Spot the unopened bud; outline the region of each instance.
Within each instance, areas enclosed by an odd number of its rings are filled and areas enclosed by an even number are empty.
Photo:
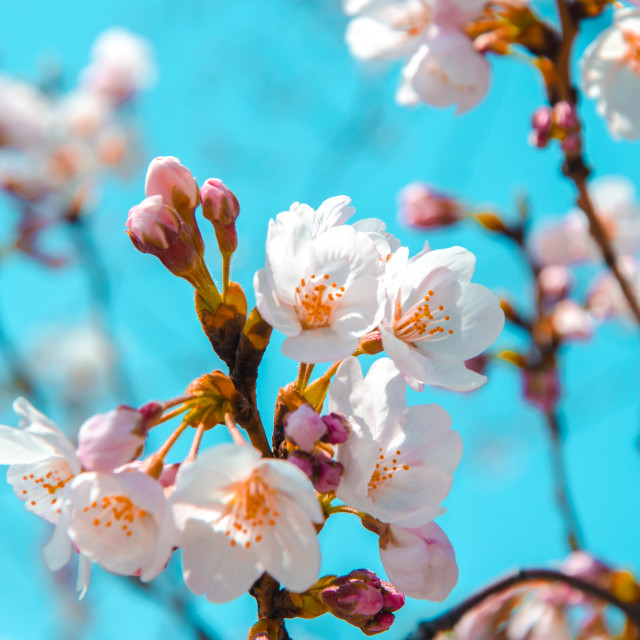
[[[579,134],[572,133],[567,136],[561,143],[561,147],[563,151],[570,152],[576,152],[580,150],[581,142]]]
[[[364,626],[360,627],[362,632],[366,635],[373,635],[381,633],[388,630],[392,625],[396,617],[391,612],[381,612],[375,616],[372,620],[368,621]]]
[[[323,438],[323,440],[329,444],[340,444],[345,442],[348,438],[350,429],[349,424],[344,415],[336,412],[333,412],[322,417],[322,420],[326,426],[327,432]]]
[[[550,265],[542,268],[538,275],[538,283],[543,294],[548,298],[552,300],[560,300],[566,297],[570,292],[572,285],[572,277],[568,268],[562,265]]]
[[[308,476],[311,480],[314,472],[314,459],[312,455],[301,450],[296,450],[287,456],[287,460],[296,466]]]
[[[435,228],[451,225],[461,219],[462,211],[459,203],[450,197],[435,191],[425,184],[416,182],[408,185],[400,192],[399,198],[401,218],[410,226],[426,229]]]
[[[196,396],[193,400],[187,401],[190,408],[183,421],[195,427],[203,423],[207,429],[219,424],[225,424],[225,414],[233,411],[233,407],[237,392],[231,379],[221,371],[217,370],[211,373],[201,376],[188,385],[185,394]]]
[[[130,209],[126,225],[126,229],[133,244],[140,252],[154,255],[159,258],[166,268],[173,273],[188,280],[195,285],[201,271],[205,268],[202,259],[202,254],[190,230],[182,221],[175,210],[164,203],[161,196],[155,195],[149,197]]]
[[[184,208],[195,209],[198,203],[198,192],[196,183],[189,169],[180,163],[179,159],[169,156],[155,158],[150,164],[147,171],[145,183],[145,196],[160,195],[165,204],[170,205],[179,211]]]
[[[223,254],[229,254],[234,252],[238,243],[235,222],[239,214],[239,204],[237,198],[225,185],[220,179],[210,178],[201,187],[200,194],[204,216],[213,224],[220,249]]]
[[[308,404],[304,404],[294,411],[289,413],[285,416],[284,423],[285,434],[288,439],[305,451],[310,452],[313,450],[317,441],[324,436],[327,431],[327,427],[325,423],[314,409]]]
[[[553,118],[554,122],[557,126],[570,131],[574,130],[580,125],[576,114],[575,107],[566,101],[560,101],[554,105],[553,112]]]
[[[382,610],[384,603],[382,594],[375,588],[359,580],[346,580],[341,584],[336,584],[325,588],[322,592],[321,597],[334,616],[341,618],[348,618],[352,616],[373,616]]]
[[[107,413],[94,415],[81,425],[78,435],[78,448],[76,454],[83,467],[88,470],[100,472],[108,472],[133,460],[139,456],[142,451],[146,434],[147,424],[144,415],[131,407],[121,406]]]
[[[324,460],[318,464],[318,469],[316,474],[317,478],[313,483],[316,490],[321,493],[325,493],[330,491],[334,491],[338,488],[344,469],[343,465],[339,462],[332,460]]]

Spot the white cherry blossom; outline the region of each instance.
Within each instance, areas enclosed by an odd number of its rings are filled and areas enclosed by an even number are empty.
[[[380,539],[380,557],[389,579],[396,588],[409,597],[441,602],[445,600],[458,581],[458,568],[453,547],[443,530],[433,521],[418,527],[412,529],[391,525],[387,534]]]
[[[459,246],[447,249],[430,251],[424,250],[409,260],[406,248],[398,250],[392,257],[385,272],[386,302],[383,318],[379,326],[385,351],[413,388],[421,389],[423,384],[432,384],[458,391],[468,391],[486,383],[486,377],[467,369],[463,362],[482,352],[496,340],[504,326],[504,316],[497,297],[485,287],[470,282],[475,264],[475,256]]]
[[[640,99],[640,8],[635,8],[616,10],[613,25],[601,33],[586,50],[582,58],[582,80],[586,94],[590,97],[596,99],[598,113],[606,119],[613,137],[634,140],[640,138],[640,111],[637,106]]]
[[[44,550],[44,560],[50,571],[57,571],[69,561],[72,550],[66,527],[65,506],[71,483],[81,470],[73,445],[51,420],[38,411],[24,398],[17,398],[13,404],[14,411],[22,417],[20,430],[0,424],[0,464],[8,464],[7,478],[18,498],[24,502],[27,509],[56,526],[53,535]],[[88,587],[91,562],[80,554],[78,578],[76,586],[82,597]]]
[[[314,231],[313,221],[300,205],[296,209],[297,215],[286,212],[270,222],[266,247],[266,266],[255,275],[254,282],[257,308],[266,321],[287,336],[282,348],[284,355],[301,362],[324,362],[340,359],[350,354],[357,346],[360,338],[377,325],[382,297],[378,255],[374,241],[366,234],[358,232],[349,225],[330,226],[323,231]],[[322,219],[327,220],[343,217],[344,206],[330,209],[332,215]]]
[[[123,575],[140,575],[142,580],[150,580],[164,568],[171,552],[171,547],[161,528],[165,513],[166,504],[164,490],[160,482],[140,471],[124,467],[112,473],[83,472],[71,483],[67,506],[68,532],[76,547],[83,555],[111,572]]]
[[[444,512],[440,504],[449,492],[453,479],[452,474],[459,462],[463,450],[459,435],[451,430],[451,417],[443,408],[436,404],[407,407],[405,399],[406,386],[400,373],[388,357],[375,361],[364,379],[357,359],[349,358],[340,365],[329,391],[329,410],[344,413],[351,426],[351,432],[346,442],[337,446],[337,459],[345,468],[336,495],[349,506],[386,522],[405,527],[420,526]]]
[[[248,446],[224,444],[209,449],[200,454],[193,463],[184,465],[178,476],[176,489],[169,502],[174,527],[173,542],[182,548],[184,578],[189,588],[198,595],[206,594],[207,599],[213,602],[226,602],[242,595],[266,570],[286,588],[296,592],[307,590],[318,577],[320,554],[314,522],[323,522],[323,516],[315,493],[307,477],[291,463],[281,460],[263,459],[258,451]]]

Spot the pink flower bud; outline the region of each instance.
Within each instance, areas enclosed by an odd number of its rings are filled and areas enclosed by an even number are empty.
[[[561,265],[550,265],[542,268],[538,275],[538,283],[544,295],[548,298],[554,300],[560,300],[566,297],[570,292],[572,285],[572,277],[568,268]]]
[[[160,195],[165,204],[170,205],[179,210],[186,206],[194,210],[198,203],[198,192],[196,183],[189,169],[180,163],[179,159],[169,156],[156,158],[149,164],[145,182],[145,196]]]
[[[210,178],[203,185],[200,191],[203,212],[204,216],[212,222],[215,230],[218,243],[222,253],[234,253],[238,243],[235,222],[239,214],[239,204],[236,197],[224,184],[220,179]]]
[[[314,471],[313,481],[314,487],[318,492],[323,493],[336,490],[339,485],[341,477],[344,471],[343,465],[339,462],[331,460],[326,460],[319,463]]]
[[[466,368],[479,374],[484,375],[486,370],[489,363],[490,358],[487,354],[483,353],[469,359],[464,362]]]
[[[145,253],[154,253],[159,250],[168,249],[172,241],[173,236],[177,236],[180,230],[180,221],[175,210],[165,204],[159,194],[146,198],[138,205],[131,208],[127,220],[126,227],[136,248]]]
[[[313,478],[314,468],[314,459],[312,455],[303,451],[294,451],[288,456],[287,460],[292,463],[300,469],[311,479]]]
[[[381,581],[382,585],[381,590],[383,597],[383,607],[385,611],[392,612],[399,610],[405,605],[405,596],[389,583],[385,581]]]
[[[581,142],[580,141],[580,136],[577,134],[569,134],[561,143],[561,148],[565,151],[571,152],[575,152],[579,151]]]
[[[388,630],[392,625],[396,617],[392,613],[386,612],[381,612],[368,622],[361,628],[362,632],[367,635],[374,635]]]
[[[285,437],[305,451],[311,452],[319,439],[325,435],[327,428],[324,422],[313,408],[308,404],[300,406],[297,410],[289,413],[285,416],[284,423]]]
[[[553,115],[554,123],[559,127],[571,131],[577,128],[579,124],[575,110],[575,108],[568,101],[562,101],[555,104],[553,111]]]
[[[327,432],[322,439],[329,444],[340,444],[346,442],[349,434],[349,425],[344,415],[334,412],[322,417],[322,420],[326,426]]]
[[[463,214],[459,203],[453,199],[429,188],[425,183],[412,183],[405,187],[401,192],[399,196],[401,218],[410,226],[428,229],[450,225],[458,221]]]
[[[373,616],[383,609],[383,596],[377,589],[359,580],[347,580],[342,584],[329,586],[322,591],[321,598],[328,607],[333,615],[340,618],[348,618],[352,616]]]
[[[547,106],[544,106],[537,109],[533,114],[531,124],[534,131],[546,136],[549,137],[553,123],[552,112],[551,108]]]
[[[78,448],[76,454],[83,467],[88,470],[100,472],[108,472],[135,459],[142,451],[146,433],[146,422],[143,415],[135,409],[124,406],[120,406],[116,409],[104,414],[98,414],[85,421],[80,428],[78,436]]]
[[[140,252],[154,255],[160,259],[166,268],[176,275],[186,278],[194,283],[192,275],[203,267],[201,246],[189,227],[183,223],[175,209],[165,204],[159,194],[149,197],[130,209],[126,225],[126,229],[133,244]]]

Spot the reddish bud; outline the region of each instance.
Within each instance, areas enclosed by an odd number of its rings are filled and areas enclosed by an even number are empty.
[[[412,183],[405,187],[400,193],[399,197],[401,218],[410,226],[428,229],[450,225],[458,221],[462,216],[462,211],[459,203],[452,198],[437,192],[422,183]]]
[[[294,411],[287,414],[284,420],[284,427],[286,438],[307,452],[312,452],[317,441],[324,436],[327,431],[327,427],[316,411],[308,404],[304,404]]]
[[[238,243],[235,222],[239,214],[239,203],[236,197],[224,184],[220,179],[210,178],[201,187],[200,194],[204,216],[213,224],[220,249],[222,253],[234,253]]]
[[[322,420],[326,426],[327,432],[322,440],[330,444],[340,444],[345,442],[348,438],[350,429],[349,424],[344,415],[334,412],[322,417]]]

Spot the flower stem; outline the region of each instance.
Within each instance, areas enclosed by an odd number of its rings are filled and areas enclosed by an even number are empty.
[[[200,423],[198,426],[189,452],[183,463],[190,463],[194,461],[197,455],[202,437],[205,429],[204,423]]]
[[[225,415],[225,423],[232,438],[235,444],[246,447],[247,443],[237,426],[231,414],[227,412]]]

